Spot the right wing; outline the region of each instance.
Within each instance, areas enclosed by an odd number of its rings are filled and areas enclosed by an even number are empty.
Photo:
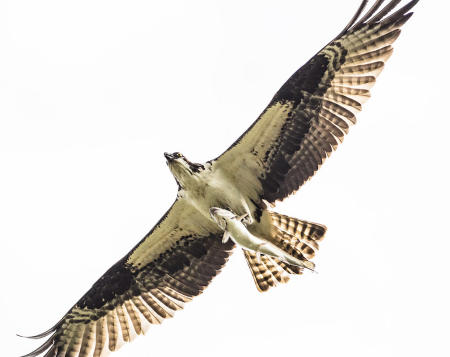
[[[43,333],[30,338],[40,338],[52,335],[41,347],[25,356],[32,357],[45,353],[44,357],[67,356],[76,357],[103,356],[105,352],[117,350],[123,342],[128,342],[136,335],[143,334],[149,324],[159,324],[165,318],[172,317],[174,311],[182,308],[183,304],[202,292],[227,261],[235,244],[230,240],[226,245],[221,242],[221,234],[217,226],[202,216],[182,199],[178,199],[146,237],[128,254],[109,269],[54,327]]]
[[[230,148],[214,161],[213,165],[233,179],[245,193],[249,197],[255,202],[265,200],[271,203],[283,199],[293,193],[311,177],[343,139],[350,126],[356,123],[356,113],[362,109],[362,104],[370,95],[369,90],[392,52],[392,44],[400,34],[400,29],[411,16],[411,9],[419,0],[411,1],[394,13],[390,14],[394,8],[401,0],[391,0],[379,11],[385,0],[377,0],[367,13],[362,15],[363,10],[368,1],[364,0],[356,14],[341,33],[291,76],[275,95],[267,107],[255,122]],[[281,50],[281,55],[289,55],[289,48]]]

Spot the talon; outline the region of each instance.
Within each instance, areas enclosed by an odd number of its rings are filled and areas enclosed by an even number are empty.
[[[248,213],[244,213],[246,214],[236,217],[236,218],[243,223],[247,225],[251,225],[253,222],[253,220],[250,214]]]
[[[229,233],[226,231],[225,231],[222,239],[222,243],[225,243],[223,244],[227,243],[227,242],[230,237]]]

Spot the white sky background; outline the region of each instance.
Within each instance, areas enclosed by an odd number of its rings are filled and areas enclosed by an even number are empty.
[[[136,1],[5,1],[0,2],[0,209],[2,338],[2,356],[17,356],[31,351],[41,342],[17,338],[14,333],[37,334],[53,325],[111,265],[123,256],[148,232],[176,198],[176,185],[165,163],[163,151],[180,151],[193,161],[201,162],[218,156],[253,122],[285,80],[344,27],[359,5],[359,1]],[[171,319],[114,353],[114,357],[141,356],[221,356],[255,354],[262,356],[449,356],[448,342],[450,313],[448,208],[450,175],[448,171],[448,40],[443,27],[448,21],[445,2],[421,1],[396,44],[394,52],[350,134],[314,178],[295,195],[275,208],[278,212],[328,225],[328,233],[315,260],[319,274],[306,274],[263,294],[257,292],[242,254],[237,250],[227,266],[205,291]]]

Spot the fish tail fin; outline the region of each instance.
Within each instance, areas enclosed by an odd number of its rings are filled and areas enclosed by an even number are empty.
[[[311,260],[319,248],[319,242],[323,239],[327,229],[324,225],[306,221],[273,212],[267,211],[269,223],[271,227],[269,240],[290,255],[302,261],[303,267],[287,263],[279,258],[261,254],[259,260],[256,253],[244,250],[244,255],[253,277],[256,286],[259,291],[263,292],[280,283],[286,283],[289,279],[290,274],[302,275],[304,268],[314,270],[315,266]]]

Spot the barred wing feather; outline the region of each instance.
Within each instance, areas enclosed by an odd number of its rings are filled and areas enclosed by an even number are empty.
[[[377,0],[366,14],[362,15],[367,0],[363,2],[355,15],[343,31],[296,72],[291,77],[280,89],[260,116],[246,132],[225,152],[213,163],[246,189],[248,195],[256,202],[263,199],[271,203],[283,199],[294,192],[313,175],[343,139],[350,126],[356,123],[356,113],[362,109],[362,105],[370,96],[370,89],[392,53],[392,44],[399,37],[400,29],[412,14],[409,10],[419,1],[413,0],[395,12],[391,12],[401,0],[392,0],[380,10],[383,0]]]
[[[356,123],[356,114],[370,95],[369,91],[392,52],[392,45],[400,34],[400,29],[412,14],[411,10],[419,0],[413,0],[398,10],[393,11],[401,0],[391,0],[383,8],[384,0],[376,0],[373,6],[363,15],[368,0],[364,0],[357,12],[341,33],[306,63],[283,85],[257,120],[230,148],[212,163],[213,169],[224,172],[256,206],[263,206],[263,200],[272,203],[283,199],[294,192],[315,173],[325,160],[343,139],[350,126]],[[124,343],[145,332],[149,325],[160,323],[202,291],[225,264],[233,248],[232,240],[222,245],[219,228],[180,198],[142,241],[123,258],[109,269],[54,327],[32,338],[50,337],[43,345],[26,356],[33,357],[40,355],[47,357],[63,356],[84,357],[98,357],[117,349]],[[277,258],[264,256],[259,259],[255,254],[245,251],[245,255],[258,288],[263,292],[276,284],[286,282],[291,274],[302,274],[302,269],[284,263]],[[313,229],[307,224],[300,225],[308,231],[298,231],[288,217],[278,215],[276,225],[282,232],[273,237],[281,244],[295,244],[294,250],[306,258],[312,257],[318,247],[317,242],[324,233],[325,227]]]
[[[41,355],[47,357],[62,356],[85,357],[90,356],[99,357],[116,350],[125,342],[129,342],[136,336],[144,333],[151,324],[160,324],[164,319],[172,317],[174,312],[180,309],[195,296],[200,294],[225,264],[233,248],[231,240],[226,244],[221,244],[220,233],[215,226],[190,208],[180,198],[172,207],[149,234],[128,254],[109,269],[53,328],[32,338],[41,338],[51,335],[41,347],[25,356],[30,357]]]

